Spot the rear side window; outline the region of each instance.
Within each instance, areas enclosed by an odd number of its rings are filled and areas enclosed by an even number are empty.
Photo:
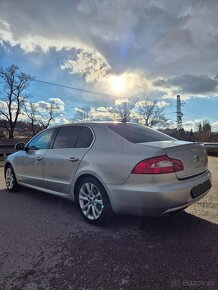
[[[113,124],[115,125],[110,125],[109,128],[127,140],[133,143],[140,143],[149,142],[160,141],[175,140],[175,139],[165,134],[155,130],[140,125],[124,124]]]
[[[80,129],[80,127],[78,126],[67,126],[59,128],[55,141],[53,147],[53,149],[70,148],[74,148],[77,140]]]
[[[86,148],[90,147],[91,144],[93,140],[93,135],[91,129],[87,127],[81,127],[81,131],[80,131],[76,144],[76,146],[74,147],[79,148]]]

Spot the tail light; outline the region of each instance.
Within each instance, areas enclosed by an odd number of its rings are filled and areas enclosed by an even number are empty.
[[[163,156],[154,157],[147,159],[143,160],[136,165],[132,171],[132,174],[160,174],[171,173],[181,171],[184,169],[183,163],[179,160],[171,158],[170,158],[166,155],[161,155]]]

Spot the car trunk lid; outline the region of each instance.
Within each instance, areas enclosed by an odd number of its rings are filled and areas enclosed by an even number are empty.
[[[171,158],[178,159],[182,162],[184,166],[184,170],[176,172],[177,178],[180,179],[198,174],[207,170],[207,155],[206,150],[203,144],[199,143],[186,142],[186,141],[173,140],[171,141],[163,141],[151,142],[141,143],[139,144],[149,146],[161,148],[167,155],[167,156]]]

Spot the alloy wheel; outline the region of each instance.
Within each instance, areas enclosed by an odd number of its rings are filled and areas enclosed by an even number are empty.
[[[97,186],[90,182],[87,182],[82,185],[79,192],[79,205],[83,214],[90,220],[97,220],[101,215],[104,207],[103,200],[101,193]]]
[[[6,169],[5,182],[6,180],[6,185],[9,190],[13,189],[15,183],[15,179],[13,171],[11,167],[9,167]]]

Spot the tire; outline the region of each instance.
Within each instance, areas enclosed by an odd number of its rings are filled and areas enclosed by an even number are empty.
[[[19,185],[18,185],[14,171],[11,165],[6,165],[5,172],[5,181],[7,189],[11,192],[14,192],[19,190]]]
[[[80,181],[76,189],[76,200],[79,207],[81,213],[85,220],[93,224],[104,224],[112,219],[113,213],[111,206],[110,201],[106,192],[103,186],[96,178],[92,177],[86,177]]]

